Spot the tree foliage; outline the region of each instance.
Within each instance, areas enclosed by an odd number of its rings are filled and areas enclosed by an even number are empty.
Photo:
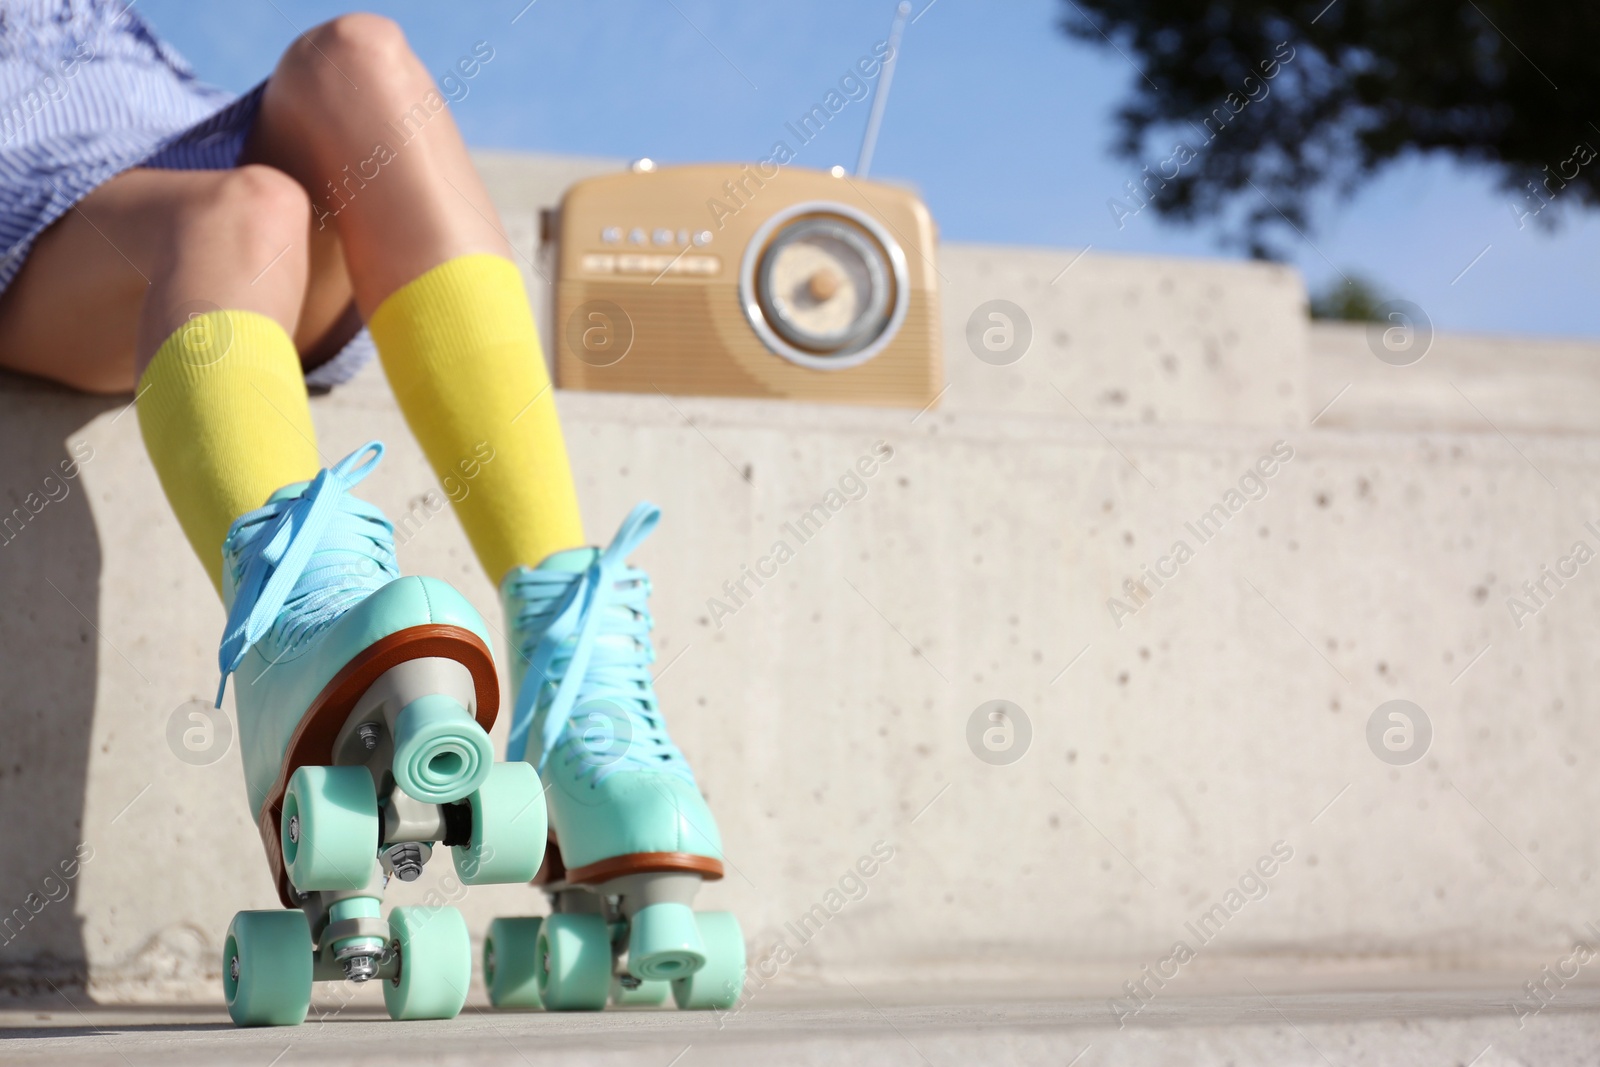
[[[1385,301],[1376,284],[1366,277],[1356,275],[1347,278],[1339,277],[1329,279],[1320,291],[1312,295],[1310,302],[1310,314],[1312,319],[1361,322],[1384,321],[1384,316],[1378,311]]]
[[[1592,56],[1600,35],[1600,3],[1525,0],[1064,0],[1061,27],[1073,37],[1119,51],[1136,67],[1131,95],[1118,110],[1117,154],[1144,166],[1125,206],[1177,220],[1225,219],[1228,233],[1259,256],[1272,254],[1283,237],[1310,229],[1311,198],[1324,190],[1346,196],[1380,167],[1405,155],[1440,153],[1494,170],[1503,183],[1519,225],[1552,223],[1562,205],[1600,203],[1600,65]]]

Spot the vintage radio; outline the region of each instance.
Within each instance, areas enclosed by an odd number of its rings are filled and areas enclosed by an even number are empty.
[[[925,205],[907,189],[849,176],[840,168],[825,172],[771,163],[657,167],[644,160],[625,172],[582,180],[569,188],[545,235],[555,243],[553,331],[558,385],[568,389],[783,398],[921,408],[933,403],[943,389],[934,224]]]

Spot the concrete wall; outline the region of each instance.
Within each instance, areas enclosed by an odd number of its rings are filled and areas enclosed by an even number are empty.
[[[983,979],[1113,990],[1186,940],[1197,970],[1251,967],[1310,973],[1420,967],[1536,969],[1559,958],[1590,919],[1600,844],[1579,813],[1597,808],[1594,642],[1600,583],[1589,564],[1518,618],[1506,602],[1581,539],[1599,549],[1600,438],[1569,401],[1573,381],[1595,390],[1600,370],[1571,359],[1561,381],[1506,376],[1499,361],[1463,362],[1448,379],[1508,426],[1408,424],[1407,407],[1374,417],[1354,387],[1334,403],[1321,331],[1306,331],[1299,279],[1274,267],[946,245],[942,258],[949,393],[930,413],[759,402],[559,393],[591,537],[604,540],[635,500],[654,499],[666,520],[638,557],[655,574],[661,697],[723,825],[731,874],[701,899],[741,914],[753,958],[780,984]],[[0,781],[0,904],[12,910],[86,844],[93,855],[0,951],[0,974],[11,986],[82,981],[101,999],[216,998],[219,941],[233,910],[275,903],[231,748],[203,766],[177,758],[166,733],[174,710],[214,692],[221,611],[162,498],[125,400],[98,400],[8,378],[0,387],[0,500],[21,501],[66,457],[92,453],[76,480],[0,550],[0,719],[8,730]],[[324,453],[334,458],[375,435],[391,450],[362,493],[397,517],[437,487],[375,367],[350,386],[312,401]],[[404,568],[450,578],[499,626],[494,597],[448,509],[426,521],[399,550]],[[723,590],[875,449],[881,457],[864,490],[740,604]],[[1022,305],[1035,330],[1028,354],[1006,368],[981,362],[965,348],[966,319],[997,295]],[[573,172],[487,161],[509,225],[533,263],[533,210]],[[1432,722],[1427,755],[1406,767],[1384,762],[1367,742],[1368,718],[1389,699],[1413,700]],[[1023,709],[1031,737],[998,754],[972,741],[975,713],[997,699]],[[476,935],[493,915],[541,910],[536,894],[518,887],[477,887],[459,900]],[[805,943],[790,930],[812,907],[845,904]],[[1229,490],[1277,448],[1271,472],[1229,511]],[[450,892],[443,862],[393,900]],[[845,877],[881,841],[894,855],[861,883]],[[1214,937],[1187,929],[1219,902],[1229,917]],[[1125,591],[1149,566],[1172,574],[1146,596]],[[1186,527],[1222,503],[1205,539]]]
[[[1328,400],[1339,396],[1317,425],[1366,429],[1483,431],[1487,428],[1534,433],[1593,434],[1600,430],[1600,343],[1582,340],[1440,333],[1419,344],[1427,350],[1416,364],[1395,367],[1373,357],[1373,328],[1360,324],[1316,323],[1311,330],[1310,384],[1315,412]]]

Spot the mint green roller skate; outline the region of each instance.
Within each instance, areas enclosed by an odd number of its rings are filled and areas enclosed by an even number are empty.
[[[223,687],[235,675],[238,728],[249,799],[285,911],[240,912],[229,928],[222,960],[229,1013],[238,1025],[296,1025],[307,1016],[313,980],[381,980],[389,1014],[396,1019],[451,1018],[464,1004],[471,971],[470,940],[464,920],[454,907],[398,907],[385,919],[379,902],[389,878],[415,879],[437,845],[450,847],[458,877],[467,884],[528,881],[541,866],[547,834],[546,808],[536,773],[524,763],[495,763],[487,732],[498,711],[499,689],[483,619],[448,583],[421,577],[399,577],[391,525],[378,509],[348,494],[380,461],[383,445],[373,441],[309,482],[286,487],[234,523],[223,547],[228,621],[219,654]]]
[[[658,508],[642,503],[628,516],[608,549],[574,549],[552,555],[535,569],[517,567],[502,582],[517,696],[506,758],[533,761],[547,791],[553,835],[538,881],[550,899],[552,914],[543,918],[501,918],[492,923],[484,947],[485,980],[495,1006],[598,1010],[607,1004],[662,1004],[670,994],[681,1008],[730,1008],[741,994],[746,952],[737,919],[727,912],[693,912],[691,904],[702,881],[723,877],[720,835],[686,760],[668,736],[652,685],[648,576],[624,562],[660,520]]]

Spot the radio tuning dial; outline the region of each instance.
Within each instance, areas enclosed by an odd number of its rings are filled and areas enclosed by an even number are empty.
[[[898,249],[849,214],[817,210],[789,219],[774,229],[760,248],[753,278],[754,313],[775,337],[775,351],[814,365],[838,366],[884,339],[905,281],[893,258]]]

